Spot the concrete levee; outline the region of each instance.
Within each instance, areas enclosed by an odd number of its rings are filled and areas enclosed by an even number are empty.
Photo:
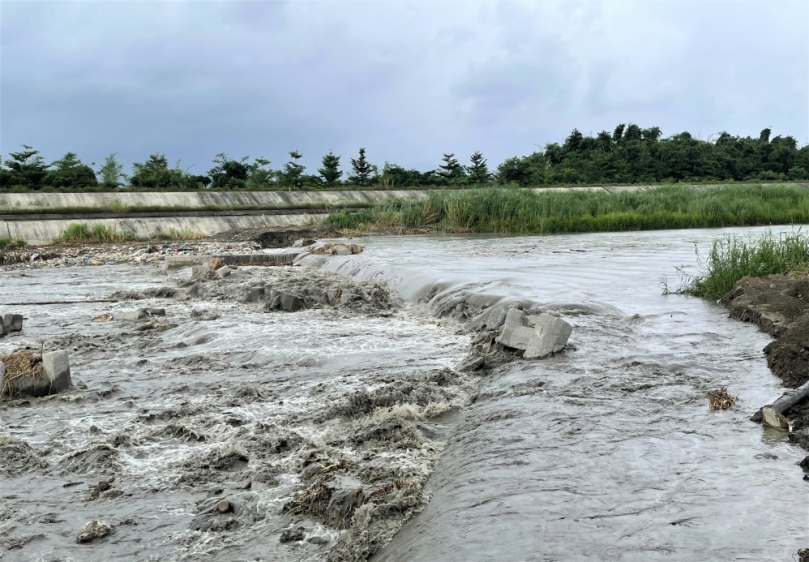
[[[197,217],[126,218],[108,219],[54,220],[22,221],[0,221],[0,238],[20,239],[30,244],[50,244],[72,223],[82,222],[90,227],[100,224],[115,228],[120,231],[132,233],[136,238],[147,238],[164,233],[168,233],[173,229],[178,232],[197,233],[207,236],[235,230],[254,228],[301,225],[312,220],[320,223],[327,215],[293,214],[295,215],[252,215]]]
[[[390,199],[400,199],[412,196],[423,197],[426,191],[380,190],[346,191],[266,191],[252,192],[248,191],[230,192],[131,192],[127,191],[74,193],[0,193],[0,214],[11,212],[34,212],[52,209],[84,209],[101,208],[105,209],[170,208],[186,209],[207,208],[250,208],[287,209],[317,207],[369,206]]]

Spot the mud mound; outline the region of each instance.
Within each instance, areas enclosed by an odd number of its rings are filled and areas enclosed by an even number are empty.
[[[30,445],[23,441],[7,435],[0,435],[0,474],[9,477],[17,476],[23,474],[47,469],[48,465]]]
[[[721,302],[729,307],[731,317],[758,325],[761,329],[779,339],[767,346],[764,350],[773,373],[782,379],[785,386],[796,387],[809,380],[809,293],[809,275],[771,275],[766,277],[756,278],[746,277],[737,282],[732,291],[722,298]]]
[[[260,304],[268,312],[281,309],[292,311],[301,309],[338,308],[366,314],[387,312],[401,307],[402,300],[383,283],[359,282],[339,274],[300,267],[270,268],[239,268],[236,274],[220,279],[197,279],[188,290],[188,295],[192,298],[207,300],[217,299]],[[297,301],[294,305],[285,303],[285,297],[291,301]]]

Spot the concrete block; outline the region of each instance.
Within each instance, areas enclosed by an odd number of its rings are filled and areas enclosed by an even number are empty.
[[[148,315],[145,309],[137,309],[139,310],[126,311],[122,311],[115,314],[114,317],[115,319],[123,321],[136,321],[147,317]]]
[[[231,274],[231,268],[228,266],[224,266],[214,271],[216,272],[215,273],[215,277],[219,279],[223,279]]]
[[[3,322],[5,333],[8,333],[17,331],[21,331],[23,326],[23,316],[19,314],[5,314],[3,317]]]
[[[203,264],[203,263],[209,259],[204,256],[193,256],[181,255],[179,256],[167,256],[164,261],[164,268],[166,271],[185,268],[186,267],[191,267]]]
[[[340,256],[345,256],[354,254],[349,247],[342,245],[332,248],[332,254]]]
[[[572,326],[562,319],[547,313],[543,313],[539,317],[532,336],[523,356],[526,359],[536,358],[541,359],[563,350],[566,345],[572,330]]]
[[[165,316],[166,314],[165,309],[161,308],[142,308],[137,310],[117,312],[114,316],[115,319],[125,321],[134,321],[156,316]]]
[[[496,305],[489,308],[468,321],[464,327],[470,331],[486,331],[495,330],[504,324],[509,309],[502,305]]]
[[[280,305],[281,309],[287,312],[297,312],[303,308],[303,301],[299,297],[292,295],[286,294],[282,294],[280,298]]]
[[[255,286],[249,288],[247,296],[247,302],[253,302],[253,303],[261,301],[265,295],[265,288],[260,286]]]
[[[521,310],[514,308],[509,308],[503,326],[502,334],[495,340],[499,343],[508,347],[521,350],[526,350],[533,333],[532,329],[525,326],[525,313]]]
[[[763,423],[776,428],[788,431],[789,429],[789,422],[784,415],[780,413],[772,407],[767,406],[762,408],[762,419]]]
[[[50,387],[49,393],[55,393],[62,392],[69,389],[71,384],[69,357],[68,351],[64,350],[44,353],[42,357],[44,375],[45,374]]]

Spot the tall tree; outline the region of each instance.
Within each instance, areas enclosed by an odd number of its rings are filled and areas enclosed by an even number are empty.
[[[38,151],[26,145],[22,145],[25,150],[9,154],[10,160],[6,159],[5,163],[8,173],[4,175],[3,182],[8,186],[21,186],[36,190],[42,188],[42,181],[47,173],[48,168]]]
[[[477,151],[470,156],[471,165],[466,167],[466,171],[468,175],[469,183],[478,184],[489,182],[491,176],[488,169],[486,160],[480,152]]]
[[[43,179],[43,184],[52,187],[60,189],[80,189],[90,187],[96,187],[98,183],[95,173],[91,168],[80,161],[75,153],[69,152],[62,158],[55,161],[50,165],[51,171],[49,171]]]
[[[375,168],[366,160],[366,152],[365,148],[360,148],[358,158],[356,159],[351,158],[352,174],[348,176],[348,181],[359,186],[367,186],[371,184],[371,178]]]
[[[101,179],[101,185],[106,188],[118,188],[126,178],[125,174],[123,172],[123,165],[116,160],[116,154],[114,153],[106,157],[104,163],[98,171],[97,174]]]
[[[259,157],[254,160],[254,163],[249,166],[249,175],[247,181],[247,185],[248,189],[268,189],[274,181],[276,174],[271,167],[271,162],[264,158]]]
[[[285,184],[289,186],[298,189],[302,186],[302,177],[305,170],[305,167],[297,162],[302,158],[302,154],[296,150],[288,152],[292,160],[284,165],[283,179]]]
[[[339,180],[343,173],[339,168],[340,164],[340,156],[334,155],[330,149],[329,153],[322,158],[322,168],[318,169],[320,175],[328,186],[333,186],[340,182]]]
[[[457,183],[466,176],[464,169],[455,158],[454,152],[448,154],[443,154],[442,162],[436,171],[439,177],[443,178],[448,184]]]

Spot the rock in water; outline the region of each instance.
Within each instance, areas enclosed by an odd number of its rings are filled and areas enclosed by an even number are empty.
[[[95,520],[87,523],[80,531],[77,536],[76,541],[79,544],[91,542],[96,539],[104,537],[114,532],[114,527],[104,522]]]
[[[547,313],[543,313],[538,318],[537,323],[523,357],[527,359],[536,358],[541,359],[547,357],[564,349],[572,331],[572,326],[562,319]]]
[[[526,350],[535,330],[525,326],[525,313],[519,309],[511,308],[507,313],[502,332],[496,341],[508,347],[521,350]]]
[[[3,322],[5,333],[8,333],[17,331],[21,331],[23,326],[23,316],[19,314],[7,314],[3,316]]]
[[[49,393],[58,393],[69,389],[72,383],[70,373],[69,355],[66,350],[44,353],[42,357],[43,367],[43,371],[47,379],[50,386]]]

